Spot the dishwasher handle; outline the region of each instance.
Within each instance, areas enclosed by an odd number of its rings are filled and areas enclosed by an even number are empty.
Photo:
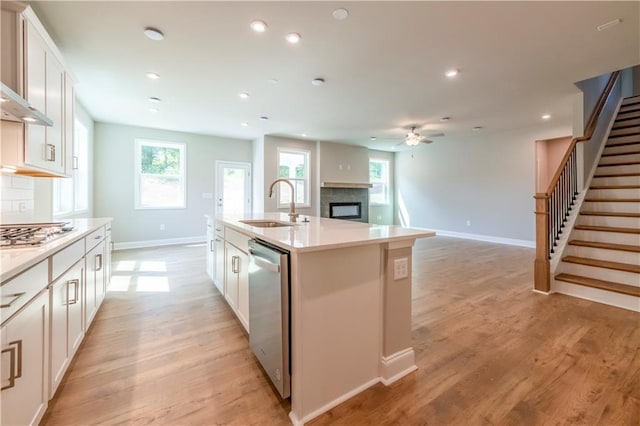
[[[259,256],[255,250],[249,249],[253,259],[252,260],[257,266],[275,273],[280,273],[280,265],[272,262],[264,258]]]

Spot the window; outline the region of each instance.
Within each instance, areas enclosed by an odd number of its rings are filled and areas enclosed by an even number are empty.
[[[137,139],[135,145],[135,198],[135,205],[136,209],[186,208],[186,146],[182,143],[163,142]]]
[[[370,159],[370,182],[374,186],[369,190],[370,200],[370,204],[376,205],[384,205],[389,204],[389,161],[386,160]]]
[[[296,204],[302,206],[310,206],[309,160],[310,152],[304,151],[278,148],[278,177],[288,179],[295,186]],[[284,185],[278,183],[278,208],[284,208],[289,206],[291,199],[291,193],[290,188],[284,188]]]
[[[54,179],[53,186],[53,212],[54,216],[64,216],[82,213],[88,211],[89,197],[88,189],[89,185],[89,159],[88,152],[89,138],[88,129],[77,118],[74,123],[73,152],[73,169],[71,178],[66,178]]]

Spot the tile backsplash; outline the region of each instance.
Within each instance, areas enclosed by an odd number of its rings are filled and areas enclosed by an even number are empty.
[[[0,222],[5,223],[22,222],[31,220],[34,215],[34,178],[30,177],[2,174],[0,177]]]

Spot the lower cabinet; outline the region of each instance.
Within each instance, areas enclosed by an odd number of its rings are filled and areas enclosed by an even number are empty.
[[[213,240],[214,254],[213,253],[215,263],[214,268],[214,276],[213,280],[220,293],[224,295],[225,265],[225,245],[224,240],[220,237],[216,235]]]
[[[105,242],[103,241],[85,255],[86,269],[85,292],[85,331],[88,329],[105,295],[106,291],[104,260],[105,258]]]
[[[83,303],[82,292],[84,285],[84,263],[81,259],[49,287],[50,303],[50,364],[49,397],[53,396],[64,375],[68,366],[83,338],[84,334],[82,307]]]
[[[38,424],[47,408],[48,398],[49,334],[49,295],[48,291],[43,291],[20,312],[3,326],[0,331],[2,341],[1,360],[1,425],[21,425]]]
[[[249,330],[248,293],[248,255],[233,245],[227,242],[225,245],[226,254],[225,277],[225,296],[229,304],[236,313],[240,321],[247,331]]]
[[[206,264],[206,270],[207,274],[211,280],[215,281],[215,235],[212,228],[212,225],[208,223],[207,226],[207,241]]]

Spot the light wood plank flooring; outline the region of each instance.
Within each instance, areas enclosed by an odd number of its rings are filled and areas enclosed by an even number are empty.
[[[550,424],[603,425],[640,425],[640,314],[562,295],[544,296],[531,292],[534,250],[437,236],[417,243],[414,254],[413,333],[419,370],[388,387],[378,384],[311,422],[315,425],[419,425],[542,425]],[[204,272],[205,247],[196,245],[115,252],[114,257],[114,278],[110,292],[42,422],[47,425],[126,424],[201,425],[226,424],[288,425],[289,402],[279,401],[252,354],[242,328]],[[135,291],[142,289],[166,289],[170,291]]]

